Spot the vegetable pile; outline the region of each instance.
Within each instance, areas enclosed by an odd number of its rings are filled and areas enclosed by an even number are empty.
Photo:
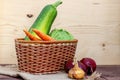
[[[29,32],[34,36],[39,38],[33,31],[32,29],[36,29],[41,31],[42,32],[46,34],[49,34],[50,29],[57,15],[57,10],[56,9],[61,3],[62,5],[62,1],[60,0],[56,1],[55,3],[46,5],[42,10],[33,24],[30,28],[28,32]],[[26,35],[25,40],[29,40],[29,37],[27,36]]]
[[[46,5],[42,10],[33,24],[28,31],[26,30],[22,30],[25,32],[26,36],[24,39],[25,40],[40,41],[46,41],[61,40],[73,40],[74,38],[69,32],[63,29],[54,29],[50,32],[51,27],[57,15],[57,9],[56,9],[61,3],[62,5],[62,1],[60,0],[56,1],[55,3]]]
[[[79,76],[81,75],[82,77],[79,77],[79,78],[84,78],[85,75],[88,75],[88,76],[92,75],[93,72],[95,72],[96,69],[96,63],[95,60],[92,59],[92,58],[83,58],[81,60],[78,61],[74,64],[74,61],[73,60],[69,60],[65,64],[64,68],[66,72],[68,73],[68,75],[70,78],[76,78],[77,80],[78,76],[74,76],[74,77],[73,76],[72,77],[70,76],[72,72],[72,71],[74,72],[74,74],[76,74],[77,75],[77,72],[79,72],[81,68],[83,71],[81,71],[81,74],[79,74]],[[76,65],[78,65],[78,67],[77,67],[77,71],[76,71]],[[78,68],[80,68],[79,70]],[[83,75],[85,73],[85,75]],[[71,71],[71,70],[73,70]],[[75,69],[74,68],[75,68]],[[84,72],[83,71],[84,71]]]

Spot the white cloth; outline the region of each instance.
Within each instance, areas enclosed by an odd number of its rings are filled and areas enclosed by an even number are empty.
[[[36,75],[28,73],[22,72],[19,71],[16,65],[9,65],[5,66],[0,66],[0,74],[7,75],[11,76],[16,77],[20,76],[21,77],[25,80],[75,80],[73,79],[68,78],[68,74],[62,71],[55,74],[43,74],[45,75],[40,74],[36,74]],[[84,80],[107,80],[105,78],[101,78],[101,73],[99,73],[95,71],[91,76],[87,76],[87,78],[82,79]]]
[[[16,65],[9,65],[5,66],[0,66],[0,74],[8,75],[11,76],[15,77],[19,76],[23,78],[25,80],[72,80],[68,78],[67,73],[63,72],[62,71],[55,74],[48,74],[40,75],[42,74],[36,75],[35,75],[23,72],[19,72],[19,71]]]

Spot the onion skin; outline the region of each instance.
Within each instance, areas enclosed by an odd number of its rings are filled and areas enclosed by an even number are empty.
[[[74,67],[73,60],[68,60],[65,64],[64,68],[66,73],[68,73],[69,70]],[[85,65],[79,61],[76,62],[78,62],[78,66],[82,69],[83,69],[83,70],[86,74],[87,70],[87,69]]]
[[[79,61],[85,65],[87,69],[86,73],[87,75],[91,75],[96,69],[96,62],[91,58],[84,58]]]
[[[87,68],[84,64],[79,61],[78,62],[78,66],[82,69],[84,69],[82,70],[86,73],[87,72]]]
[[[83,79],[85,75],[85,72],[78,66],[78,62],[76,63],[75,63],[74,67],[70,69],[68,73],[68,77],[73,78],[78,80],[79,79]]]
[[[67,74],[69,70],[74,67],[73,60],[71,59],[69,60],[65,63],[65,64],[64,68],[66,72]]]

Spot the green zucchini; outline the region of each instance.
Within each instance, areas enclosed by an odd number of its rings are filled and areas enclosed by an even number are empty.
[[[29,32],[34,36],[39,37],[31,30],[33,29],[37,29],[46,34],[49,34],[52,24],[54,21],[57,15],[57,8],[56,10],[57,6],[58,6],[63,2],[60,0],[56,1],[55,3],[46,5],[42,10],[37,18],[31,27],[30,26]],[[27,36],[23,39],[28,40],[29,40],[29,39]]]

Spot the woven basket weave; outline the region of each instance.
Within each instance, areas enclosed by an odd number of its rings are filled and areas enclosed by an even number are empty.
[[[78,41],[77,40],[67,41],[26,41],[21,38],[17,39],[15,41],[16,52],[18,61],[18,66],[20,71],[22,71],[36,74],[37,73],[44,73],[42,74],[51,73],[56,73],[56,72],[61,70],[64,69],[64,65],[67,60],[72,59],[73,59],[75,54],[77,43]]]

